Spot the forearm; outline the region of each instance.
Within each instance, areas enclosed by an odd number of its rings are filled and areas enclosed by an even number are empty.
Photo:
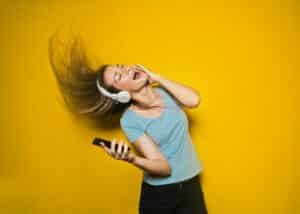
[[[159,76],[158,79],[158,83],[161,85],[176,98],[179,102],[185,106],[190,107],[196,107],[200,104],[201,98],[198,92],[195,90],[189,87],[171,80],[169,80],[161,76]]]
[[[158,176],[170,176],[171,174],[171,168],[167,161],[161,160],[150,160],[139,156],[135,156],[132,162],[132,164],[141,169],[146,171],[150,174]]]

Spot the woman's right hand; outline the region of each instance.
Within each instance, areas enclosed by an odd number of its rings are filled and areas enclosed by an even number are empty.
[[[134,68],[145,73],[149,76],[149,80],[150,84],[155,83],[160,83],[161,77],[159,74],[155,73],[152,71],[151,71],[142,65],[140,64],[136,64],[135,63]]]
[[[128,149],[128,145],[126,144],[121,140],[117,141],[118,140],[114,139],[111,142],[111,148],[108,148],[105,144],[101,142],[100,144],[107,154],[111,156],[113,158],[118,160],[122,160],[126,161],[130,163],[132,163],[135,157],[135,155],[131,153]],[[116,144],[118,144],[118,148],[116,150]],[[125,149],[122,149],[123,148]]]

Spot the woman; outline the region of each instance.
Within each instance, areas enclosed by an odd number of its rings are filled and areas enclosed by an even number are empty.
[[[84,55],[76,42],[71,45],[70,60],[70,64],[65,67],[69,72],[69,79],[63,78],[53,60],[53,46],[50,42],[50,60],[64,98],[70,108],[81,114],[106,116],[114,114],[121,113],[119,118],[122,129],[134,147],[137,154],[129,152],[127,144],[122,140],[113,139],[111,148],[106,147],[102,142],[102,147],[107,154],[117,160],[126,161],[144,172],[139,204],[139,214],[158,213],[192,214],[207,213],[199,178],[202,168],[201,162],[198,158],[189,133],[187,116],[181,107],[196,108],[200,102],[200,97],[194,89],[167,79],[158,74],[150,71],[141,65],[130,65],[108,64],[100,66],[95,72],[87,65],[85,57],[77,57]],[[114,149],[118,143],[118,149]],[[158,87],[152,86],[157,83]]]

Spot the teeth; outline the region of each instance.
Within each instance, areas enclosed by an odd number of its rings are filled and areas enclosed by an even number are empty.
[[[133,70],[131,70],[129,74],[132,75],[132,79],[135,80],[136,80],[138,74],[139,73]]]

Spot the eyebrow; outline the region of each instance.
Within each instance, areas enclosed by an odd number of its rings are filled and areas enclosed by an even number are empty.
[[[114,70],[113,78],[113,82],[117,82],[115,80],[116,76],[116,72]]]
[[[116,73],[117,75],[116,71],[114,71],[113,78],[113,82],[116,82],[116,78],[115,80],[116,77]],[[119,64],[116,64],[117,67],[119,67]]]
[[[113,78],[113,82],[117,82],[115,81],[116,75],[116,71],[114,71]],[[123,67],[123,65],[117,64],[116,63],[116,67],[121,68]]]

